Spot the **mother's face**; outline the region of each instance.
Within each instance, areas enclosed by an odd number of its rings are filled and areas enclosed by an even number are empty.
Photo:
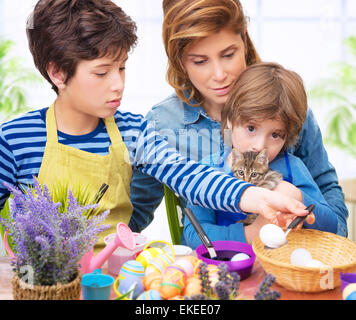
[[[246,68],[245,49],[245,45],[240,34],[237,34],[229,29],[223,29],[217,33],[197,41],[188,46],[183,55],[183,65],[192,83],[205,99],[204,106],[211,108],[222,108],[226,101],[233,83],[240,74]]]

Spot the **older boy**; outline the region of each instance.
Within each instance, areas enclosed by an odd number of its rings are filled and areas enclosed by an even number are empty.
[[[275,190],[288,195],[301,201],[306,205],[315,204],[315,222],[311,226],[310,224],[314,219],[304,222],[304,227],[317,229],[336,233],[338,229],[338,223],[343,223],[331,209],[302,161],[298,158],[284,151],[294,144],[299,135],[306,117],[307,107],[307,99],[302,80],[295,72],[290,71],[275,63],[261,63],[248,67],[238,78],[231,92],[222,112],[222,126],[225,138],[229,134],[233,148],[236,148],[239,152],[254,151],[259,152],[267,148],[267,155],[270,168],[280,172],[283,176],[285,181],[280,182]],[[207,233],[211,240],[233,240],[247,242],[252,242],[263,225],[270,222],[264,216],[258,216],[255,222],[250,225],[245,225],[241,222],[236,223],[243,215],[236,213],[230,213],[189,205]],[[230,150],[223,155],[217,154],[211,156],[206,162],[210,165],[232,175],[231,169],[234,152]],[[185,217],[184,224],[184,242],[195,248],[200,242],[189,220]]]
[[[58,95],[52,106],[28,113],[19,118],[3,124],[0,128],[0,208],[10,195],[3,185],[4,181],[14,185],[30,185],[34,175],[51,189],[56,183],[68,183],[70,188],[80,183],[83,187],[89,186],[94,195],[104,182],[110,186],[101,201],[102,208],[111,210],[108,221],[113,227],[102,234],[97,247],[103,246],[103,236],[114,231],[116,224],[121,221],[128,223],[132,213],[132,205],[130,201],[130,187],[132,166],[166,184],[190,202],[215,209],[254,212],[271,217],[279,210],[301,215],[308,213],[303,204],[276,193],[257,188],[207,167],[185,159],[167,144],[140,115],[117,111],[123,94],[125,79],[125,64],[130,51],[136,43],[136,25],[114,2],[106,0],[41,0],[36,5],[27,30],[29,45],[36,66]]]

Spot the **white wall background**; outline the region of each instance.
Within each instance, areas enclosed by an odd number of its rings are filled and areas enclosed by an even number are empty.
[[[356,35],[356,0],[241,0],[246,14],[250,17],[249,32],[263,60],[268,61],[275,61],[297,72],[303,77],[307,89],[317,80],[330,74],[329,64],[334,61],[347,60],[347,55],[341,41],[351,34]],[[138,25],[138,45],[130,57],[127,66],[127,74],[126,89],[122,103],[122,109],[137,113],[145,114],[155,104],[170,94],[172,90],[165,80],[166,58],[161,39],[162,10],[160,0],[115,0]],[[26,18],[37,1],[33,0],[0,0],[0,37],[12,39],[17,43],[12,55],[23,56],[24,64],[35,69],[27,45],[25,30]],[[356,177],[356,161],[340,151],[326,146],[329,154],[330,160],[335,166],[340,179]],[[164,204],[156,212],[155,220],[144,232],[152,238],[157,239],[170,240]],[[41,85],[29,89],[29,105],[34,108],[41,108],[51,103],[56,97],[46,82]],[[328,111],[328,106],[311,106],[323,131],[324,128],[324,118]]]

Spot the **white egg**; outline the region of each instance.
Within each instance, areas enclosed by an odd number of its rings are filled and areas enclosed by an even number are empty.
[[[303,248],[296,248],[292,253],[290,259],[291,264],[297,266],[306,266],[308,262],[312,260],[312,257],[309,251]]]
[[[250,256],[244,253],[240,253],[242,252],[235,254],[231,259],[231,261],[241,261],[246,260],[250,258]]]
[[[260,231],[259,235],[262,242],[268,247],[273,248],[277,248],[286,243],[286,237],[284,231],[278,226],[274,224],[265,224],[260,230]]]
[[[307,267],[316,268],[320,268],[324,266],[324,265],[321,261],[314,259],[310,260],[309,260],[305,266]]]

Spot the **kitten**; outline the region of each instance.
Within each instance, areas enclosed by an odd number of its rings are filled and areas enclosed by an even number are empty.
[[[243,153],[240,152],[236,149],[232,149],[231,154],[232,165],[231,166],[232,171],[235,177],[241,180],[252,183],[259,187],[267,188],[267,189],[271,190],[275,189],[278,184],[283,180],[283,176],[278,172],[269,169],[268,160],[267,149],[264,149],[260,152],[256,152],[250,151]],[[245,226],[250,224],[257,218],[257,214],[252,213],[248,215],[245,219],[237,222],[243,222]]]

